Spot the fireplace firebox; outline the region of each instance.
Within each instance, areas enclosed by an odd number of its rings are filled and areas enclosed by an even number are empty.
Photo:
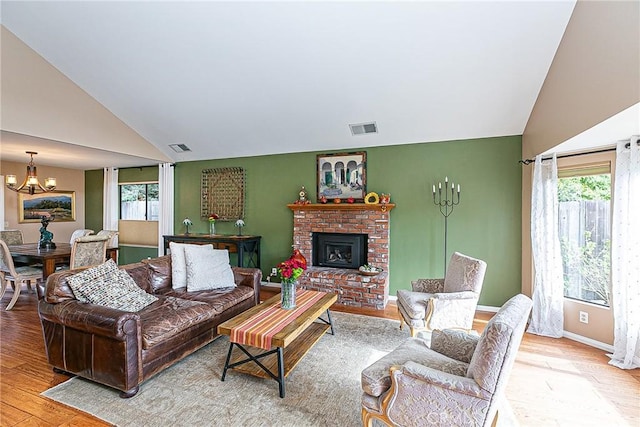
[[[368,234],[342,233],[334,233],[312,232],[312,262],[314,266],[352,269],[356,269],[362,265],[367,264],[367,249]]]

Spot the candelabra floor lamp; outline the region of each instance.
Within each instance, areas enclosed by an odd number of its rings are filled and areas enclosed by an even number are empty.
[[[437,192],[435,183],[432,188],[434,204],[439,207],[440,212],[444,217],[444,273],[446,276],[447,260],[447,244],[448,222],[448,217],[452,214],[454,207],[460,203],[460,185],[457,185],[457,193],[455,184],[453,182],[449,185],[448,177],[445,177],[444,186],[442,182],[438,182]]]

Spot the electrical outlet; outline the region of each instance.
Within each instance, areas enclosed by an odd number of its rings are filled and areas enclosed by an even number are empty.
[[[583,311],[580,311],[579,314],[579,321],[582,323],[588,324],[589,322],[588,317],[588,313]]]
[[[271,270],[271,276],[276,276],[277,274],[277,268],[275,267],[274,266]]]

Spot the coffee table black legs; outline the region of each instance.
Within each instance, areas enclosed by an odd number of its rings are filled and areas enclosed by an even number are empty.
[[[277,380],[279,384],[279,392],[280,398],[285,398],[285,386],[284,379],[285,381],[284,372],[284,367],[283,348],[277,346],[278,360],[278,378]]]
[[[225,381],[226,374],[228,369],[253,361],[266,373],[272,378],[278,382],[279,386],[279,394],[281,398],[285,398],[285,386],[283,349],[280,347],[261,353],[257,355],[253,355],[245,349],[242,345],[231,342],[229,348],[222,376],[220,381]],[[258,360],[269,355],[277,353],[278,363],[278,374],[277,376]],[[232,364],[229,364],[234,346],[238,347],[248,357]]]
[[[324,319],[320,317],[318,317],[318,321],[319,320],[330,326],[330,331],[331,335],[335,335],[334,330],[333,323],[331,318],[330,311],[329,309],[326,310],[327,320]]]

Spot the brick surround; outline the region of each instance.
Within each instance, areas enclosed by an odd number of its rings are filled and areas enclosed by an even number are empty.
[[[335,292],[338,296],[338,304],[350,306],[373,308],[383,310],[388,302],[389,292],[389,264],[390,212],[395,206],[394,204],[382,205],[352,204],[317,204],[297,205],[287,205],[293,212],[293,239],[294,247],[300,250],[308,261],[312,260],[312,232],[343,233],[362,233],[368,235],[368,264],[383,268],[383,272],[373,277],[360,275],[357,270],[310,266],[299,280],[301,287],[327,292]]]

